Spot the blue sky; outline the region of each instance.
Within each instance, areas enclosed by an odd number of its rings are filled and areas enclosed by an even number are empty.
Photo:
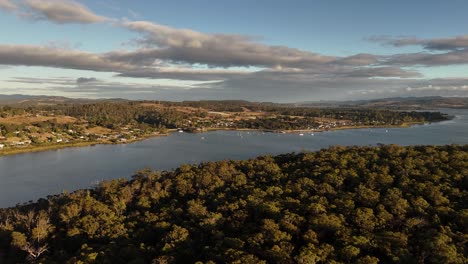
[[[468,96],[468,68],[467,1],[336,1],[205,1],[127,1],[107,0],[85,1],[57,0],[0,0],[0,58],[0,93],[47,94],[75,97],[118,97],[138,99],[194,100],[203,99],[239,99],[286,102],[306,100],[336,100],[385,97],[390,96]]]

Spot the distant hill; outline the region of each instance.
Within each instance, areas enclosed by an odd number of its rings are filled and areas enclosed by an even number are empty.
[[[32,105],[50,105],[72,103],[90,103],[98,101],[124,101],[124,99],[95,99],[79,98],[77,99],[59,96],[29,95],[16,94],[10,95],[4,95],[0,94],[0,105],[19,105],[25,106]]]
[[[448,97],[433,96],[429,97],[399,97],[365,100],[343,101],[312,101],[300,102],[292,104],[283,104],[267,102],[258,103],[241,100],[206,100],[194,101],[172,102],[179,104],[200,107],[206,104],[213,105],[223,105],[226,107],[233,107],[255,105],[261,104],[264,105],[277,105],[301,107],[318,107],[322,108],[331,107],[354,107],[377,108],[412,109],[459,108],[468,108],[468,97]],[[106,101],[110,102],[131,101],[131,100],[117,98],[101,99],[75,98],[61,97],[63,96],[27,95],[18,94],[8,95],[4,95],[0,94],[0,105],[13,105],[15,104],[24,106],[65,104],[70,103],[77,103],[81,104]],[[138,102],[143,100],[134,100]]]
[[[403,97],[387,98],[367,100],[345,101],[329,101],[307,102],[295,104],[300,106],[321,107],[367,107],[390,108],[413,109],[443,108],[468,108],[468,97],[448,97],[433,96],[429,97]]]

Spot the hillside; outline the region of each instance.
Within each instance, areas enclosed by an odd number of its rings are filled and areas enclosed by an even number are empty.
[[[23,263],[26,259],[49,263],[169,263],[213,263],[466,263],[468,210],[468,146],[430,146],[400,147],[391,145],[376,147],[335,147],[317,152],[260,157],[252,160],[211,162],[198,165],[184,165],[174,171],[164,172],[141,171],[135,174],[131,181],[119,180],[104,182],[95,190],[84,190],[43,199],[36,203],[0,210],[0,263]]]
[[[442,97],[438,96],[418,97],[403,97],[385,98],[365,100],[339,101],[312,101],[292,103],[252,102],[241,100],[212,100],[190,101],[174,102],[154,100],[149,101],[139,100],[128,100],[116,98],[102,99],[72,98],[57,96],[50,96],[36,95],[38,96],[16,94],[14,95],[6,95],[0,94],[0,105],[9,105],[32,106],[70,104],[85,104],[101,102],[143,102],[152,103],[156,102],[171,106],[178,106],[212,108],[224,111],[239,111],[243,109],[258,109],[272,107],[299,107],[297,106],[318,108],[331,107],[383,108],[390,109],[426,109],[449,108],[468,108],[468,97]]]
[[[380,108],[423,109],[452,108],[468,108],[468,97],[448,97],[432,96],[430,97],[403,97],[387,98],[367,100],[345,101],[332,101],[310,102],[305,102],[299,103],[296,105],[312,107],[350,107],[373,108]]]

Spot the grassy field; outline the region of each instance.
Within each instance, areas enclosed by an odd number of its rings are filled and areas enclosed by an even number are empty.
[[[56,120],[57,123],[62,124],[70,124],[75,123],[78,121],[76,118],[68,116],[43,116],[21,115],[16,115],[16,116],[0,118],[0,124],[12,124],[16,125],[25,124],[29,124],[48,121],[52,120]]]

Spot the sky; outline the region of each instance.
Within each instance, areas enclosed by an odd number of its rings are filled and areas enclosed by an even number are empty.
[[[404,96],[468,96],[468,0],[390,1],[362,0],[358,1],[332,0],[315,1],[243,0],[230,1],[184,0],[159,1],[127,0],[0,0],[0,94],[56,95],[77,98],[117,98],[182,101],[190,100],[238,99],[267,102],[296,102],[326,100],[352,100]]]

